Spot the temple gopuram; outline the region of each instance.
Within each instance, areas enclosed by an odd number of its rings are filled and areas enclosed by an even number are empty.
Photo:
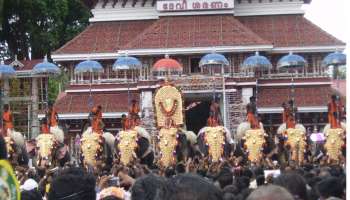
[[[224,126],[234,133],[236,128],[246,118],[246,107],[250,97],[256,95],[256,99],[259,116],[266,130],[275,130],[282,122],[282,103],[291,99],[291,86],[293,86],[295,103],[298,109],[298,119],[308,128],[321,130],[327,122],[327,104],[332,94],[337,93],[326,69],[321,67],[321,62],[326,55],[337,50],[345,50],[345,43],[334,37],[304,17],[303,4],[309,4],[311,0],[138,0],[85,0],[85,4],[91,8],[90,25],[82,32],[63,46],[52,53],[52,59],[64,67],[70,78],[70,86],[56,99],[56,106],[60,119],[67,123],[71,134],[80,133],[88,124],[90,92],[94,103],[102,106],[103,118],[106,131],[115,132],[121,129],[121,116],[128,113],[128,95],[131,100],[136,100],[140,107],[140,115],[143,123],[148,130],[154,127],[154,107],[151,99],[162,80],[153,75],[152,67],[156,61],[168,55],[183,65],[183,74],[172,81],[180,88],[184,96],[185,108],[197,105],[185,112],[186,128],[196,133],[206,124],[213,98],[219,103]],[[225,55],[231,65],[224,68],[224,76],[202,70],[198,65],[202,56],[213,51]],[[300,55],[307,61],[307,67],[292,74],[279,72],[276,67],[277,61],[290,52]],[[249,56],[254,55],[256,51],[265,56],[271,61],[273,68],[267,72],[253,72],[240,69],[242,62]],[[142,68],[136,72],[115,73],[111,68],[117,57],[125,54],[136,57],[142,62]],[[92,76],[92,84],[90,89],[90,77],[74,74],[74,66],[86,59],[99,61],[104,66],[104,72]]]

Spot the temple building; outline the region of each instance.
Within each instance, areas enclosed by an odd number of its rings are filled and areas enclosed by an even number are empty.
[[[140,105],[143,123],[151,129],[154,125],[152,97],[161,80],[157,79],[152,72],[152,65],[166,54],[183,65],[183,74],[172,81],[183,91],[185,107],[195,102],[202,102],[193,108],[185,112],[186,128],[195,132],[205,125],[213,97],[219,101],[222,116],[224,120],[224,125],[234,133],[239,123],[246,119],[245,106],[252,95],[257,95],[258,111],[266,129],[275,130],[282,122],[282,104],[291,98],[291,86],[295,88],[295,103],[298,108],[300,122],[308,128],[320,128],[327,123],[327,103],[333,93],[337,92],[332,86],[332,80],[321,65],[322,59],[330,52],[345,49],[345,43],[334,37],[304,17],[303,5],[310,3],[310,0],[164,0],[86,0],[85,2],[91,9],[90,25],[82,32],[52,54],[53,60],[61,64],[70,75],[70,86],[56,99],[56,106],[61,120],[65,120],[71,133],[80,133],[88,124],[90,85],[89,76],[74,75],[74,66],[83,60],[90,59],[99,61],[104,66],[104,73],[92,76],[91,94],[94,104],[102,106],[104,122],[108,131],[115,132],[121,128],[121,115],[128,113],[128,90],[130,98],[137,100]],[[225,75],[209,74],[199,68],[200,57],[213,51],[223,54],[231,63],[225,69]],[[307,67],[293,74],[279,72],[276,68],[276,62],[290,51],[303,56],[307,62]],[[274,66],[269,72],[259,73],[245,72],[240,68],[243,60],[257,51],[268,58]],[[132,77],[131,73],[116,73],[111,68],[117,57],[125,54],[136,57],[142,61],[143,67]]]

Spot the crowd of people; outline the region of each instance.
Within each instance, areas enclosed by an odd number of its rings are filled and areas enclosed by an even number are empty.
[[[93,200],[97,199],[104,200],[205,200],[254,200],[259,199],[290,200],[345,199],[346,178],[344,169],[338,165],[330,166],[322,162],[316,165],[309,163],[299,166],[292,162],[284,166],[277,166],[273,167],[261,165],[251,166],[237,163],[238,158],[232,156],[219,163],[209,163],[209,159],[189,159],[186,163],[181,162],[172,167],[162,168],[156,166],[150,167],[141,164],[137,161],[127,166],[115,162],[111,169],[106,168],[98,172],[91,172],[78,166],[67,163],[64,167],[47,170],[23,167],[16,167],[16,174],[21,186],[21,200],[40,200],[44,199],[53,200]],[[266,169],[275,169],[276,173],[266,174]]]

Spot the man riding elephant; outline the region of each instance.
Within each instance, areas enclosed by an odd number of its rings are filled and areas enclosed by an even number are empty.
[[[257,97],[254,96],[250,97],[250,101],[247,105],[246,107],[247,115],[246,122],[242,122],[237,128],[237,134],[236,136],[238,140],[243,139],[244,141],[244,146],[247,150],[248,154],[248,158],[251,162],[258,163],[260,162],[263,156],[262,150],[264,145],[266,141],[265,138],[266,134],[262,124],[263,123],[259,122],[256,103],[256,98]]]
[[[298,164],[302,164],[304,160],[304,154],[306,147],[306,135],[305,137],[306,130],[304,126],[302,124],[298,123],[296,118],[297,114],[297,108],[294,104],[294,100],[289,100],[288,105],[282,102],[283,112],[282,114],[283,122],[279,127],[277,131],[277,132],[282,138],[286,139],[285,143],[284,144],[288,147],[290,148],[290,160],[296,161]]]
[[[208,155],[210,156],[212,161],[216,162],[220,160],[223,155],[228,156],[230,153],[231,149],[231,145],[234,143],[231,135],[230,131],[219,123],[217,119],[218,119],[213,112],[210,112],[209,117],[207,120],[207,126],[203,128],[199,131],[197,139],[199,147],[200,150],[202,154],[206,156]]]
[[[325,134],[326,138],[325,148],[327,151],[328,161],[329,163],[334,162],[338,163],[343,159],[341,159],[343,156],[341,152],[345,145],[345,138],[346,126],[345,122],[342,121],[344,113],[344,109],[342,103],[340,99],[337,95],[332,95],[331,100],[328,104],[328,123],[324,128],[323,133]]]
[[[113,156],[115,141],[115,137],[111,133],[107,132],[103,132],[104,123],[102,117],[102,106],[97,106],[93,107],[89,115],[89,118],[91,127],[88,127],[83,133],[81,139],[81,150],[82,154],[81,154],[83,161],[84,166],[88,168],[93,167],[96,171],[103,167],[107,166],[111,166],[113,161]]]
[[[56,166],[63,166],[66,161],[67,163],[70,159],[69,154],[67,147],[64,143],[64,136],[63,131],[55,131],[51,132],[49,127],[50,119],[44,118],[41,121],[41,134],[36,137],[36,146],[38,150],[36,157],[37,162],[36,163],[38,167],[46,168]]]
[[[7,152],[8,158],[12,165],[16,166],[17,165],[27,165],[28,163],[28,156],[25,147],[25,140],[22,134],[14,130],[13,116],[9,106],[8,104],[5,104],[3,108],[4,112],[2,117],[4,125],[2,130],[4,138],[7,148]]]

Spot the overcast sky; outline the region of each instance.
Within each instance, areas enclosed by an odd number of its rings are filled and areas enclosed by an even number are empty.
[[[350,5],[349,0],[312,0],[311,5],[304,5],[304,9],[306,13],[305,16],[314,23],[316,24],[324,30],[341,40],[347,43],[347,48],[345,52],[348,56],[350,52],[349,45],[350,44],[349,37],[350,15],[349,10],[346,10],[346,7]]]

